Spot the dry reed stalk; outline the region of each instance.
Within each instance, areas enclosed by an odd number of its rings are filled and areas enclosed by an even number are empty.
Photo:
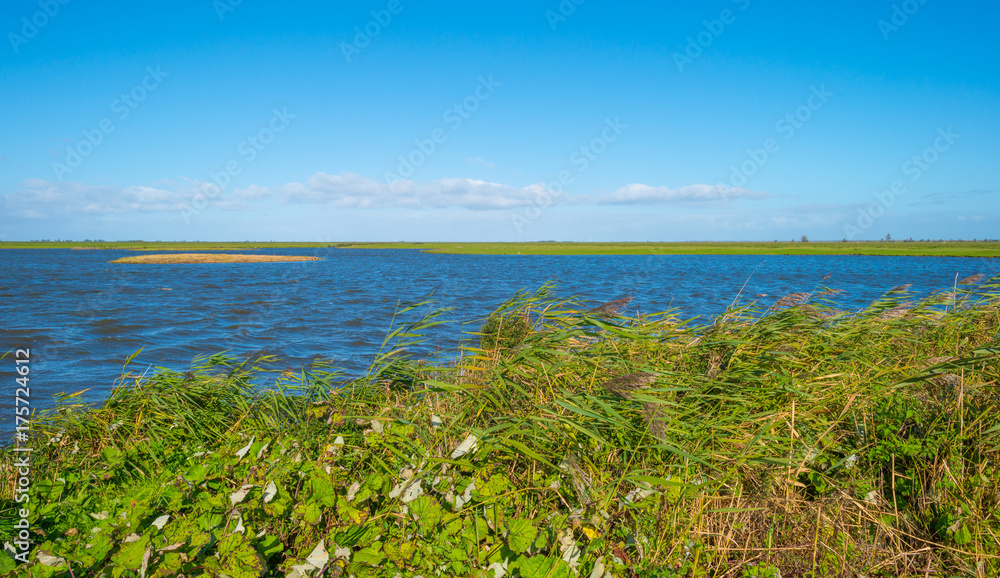
[[[631,392],[635,390],[654,383],[657,377],[655,374],[644,372],[638,372],[620,376],[602,383],[600,387],[618,396],[628,398]]]
[[[623,298],[604,303],[589,310],[590,313],[603,317],[608,317],[618,315],[624,307],[628,305],[633,300],[632,296]]]
[[[790,294],[783,297],[776,302],[773,307],[776,308],[783,308],[795,306],[805,302],[811,297],[811,293],[804,293],[800,292]]]
[[[912,310],[913,302],[906,302],[879,314],[879,319],[886,320],[896,320],[904,317]]]

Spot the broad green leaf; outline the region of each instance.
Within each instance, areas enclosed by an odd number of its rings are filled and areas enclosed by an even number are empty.
[[[542,556],[527,557],[522,554],[514,563],[523,578],[571,578],[573,574],[569,565],[563,560],[559,558],[549,558]]]
[[[532,524],[530,520],[520,519],[513,519],[508,526],[508,537],[507,535],[508,547],[515,553],[524,553],[536,539],[538,530]]]
[[[266,559],[284,550],[284,545],[277,536],[271,535],[265,535],[258,544],[258,550],[262,555]]]
[[[241,533],[234,533],[220,540],[217,547],[217,557],[220,561],[219,570],[231,578],[252,578],[263,575],[267,568],[266,563],[256,549],[249,544],[246,537]]]
[[[428,496],[421,496],[409,503],[408,507],[411,514],[425,530],[432,528],[440,522],[442,515],[442,509],[440,504],[435,498]]]
[[[383,551],[382,545],[379,541],[372,544],[372,545],[357,552],[353,555],[352,561],[356,563],[365,564],[373,566],[378,566],[385,558],[385,554]]]
[[[150,540],[150,535],[147,534],[141,537],[136,541],[124,544],[119,550],[111,559],[117,568],[137,570],[141,567],[143,557]]]

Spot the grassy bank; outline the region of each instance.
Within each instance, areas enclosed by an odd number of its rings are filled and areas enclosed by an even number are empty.
[[[873,241],[845,242],[731,242],[621,243],[536,242],[522,243],[318,243],[268,242],[153,242],[130,241],[126,242],[0,242],[0,249],[66,249],[168,251],[213,251],[296,248],[391,249],[417,249],[432,253],[500,255],[637,255],[697,254],[702,255],[846,255],[1000,257],[1000,242],[939,241],[895,242]]]
[[[732,242],[618,243],[533,242],[529,243],[337,243],[336,247],[368,249],[419,249],[429,253],[508,255],[746,255],[840,255],[1000,257],[1000,242],[976,242],[958,241],[936,242],[863,242]]]
[[[214,253],[209,254],[187,253],[171,253],[167,254],[143,255],[126,257],[109,261],[109,263],[130,264],[193,264],[216,263],[258,263],[311,261],[320,260],[318,257],[304,256],[269,255],[253,254],[236,254]]]
[[[145,241],[91,242],[59,241],[55,242],[43,241],[29,241],[27,242],[0,242],[0,249],[65,249],[88,250],[126,250],[149,251],[214,251],[237,250],[272,249],[297,248],[321,248],[332,247],[333,243],[277,242],[150,242]]]
[[[254,366],[215,355],[185,373],[127,374],[102,408],[87,410],[69,405],[34,422],[31,518],[37,544],[29,567],[35,575],[171,575],[416,576],[995,576],[1000,570],[1000,478],[997,465],[1000,454],[1000,284],[967,279],[961,290],[914,304],[902,288],[860,312],[842,313],[829,300],[833,293],[793,294],[768,311],[734,309],[707,326],[693,326],[671,313],[621,318],[622,302],[589,307],[546,294],[518,295],[484,322],[456,362],[415,359],[408,353],[426,329],[444,318],[407,308],[365,377],[347,382],[324,368],[283,375],[272,391],[253,388]],[[15,477],[7,449],[2,494],[10,497]],[[2,520],[16,520],[8,499]]]

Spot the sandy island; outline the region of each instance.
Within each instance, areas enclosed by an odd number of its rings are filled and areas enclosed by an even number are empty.
[[[309,261],[320,260],[320,257],[305,256],[265,255],[190,253],[175,253],[173,254],[163,254],[143,255],[126,257],[110,261],[110,263],[149,264],[181,264],[204,263],[245,263],[278,262]]]

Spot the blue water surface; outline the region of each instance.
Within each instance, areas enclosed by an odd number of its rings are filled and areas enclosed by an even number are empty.
[[[724,310],[742,290],[741,302],[757,299],[766,306],[787,294],[827,286],[844,291],[836,298],[842,308],[862,308],[894,286],[910,283],[912,290],[924,295],[953,286],[956,279],[980,273],[996,275],[997,260],[972,258],[838,256],[488,256],[427,254],[414,250],[355,250],[328,248],[254,251],[258,253],[320,256],[322,261],[290,263],[170,265],[128,265],[107,263],[112,259],[140,253],[121,250],[0,250],[0,318],[0,346],[5,350],[30,347],[32,399],[36,408],[52,406],[53,394],[91,389],[81,397],[90,401],[104,400],[122,370],[122,362],[139,348],[145,348],[129,369],[154,371],[157,366],[184,371],[195,357],[227,350],[238,357],[267,354],[279,357],[281,366],[298,369],[320,358],[353,373],[363,372],[380,346],[398,304],[432,297],[438,307],[452,307],[451,323],[431,333],[427,347],[453,352],[463,329],[475,330],[477,321],[520,289],[535,290],[548,281],[556,282],[556,294],[601,302],[631,295],[628,313],[652,313],[676,308],[684,316],[708,319]],[[0,409],[11,414],[14,385],[13,360],[0,359],[0,372],[10,383],[8,396],[0,389]]]

